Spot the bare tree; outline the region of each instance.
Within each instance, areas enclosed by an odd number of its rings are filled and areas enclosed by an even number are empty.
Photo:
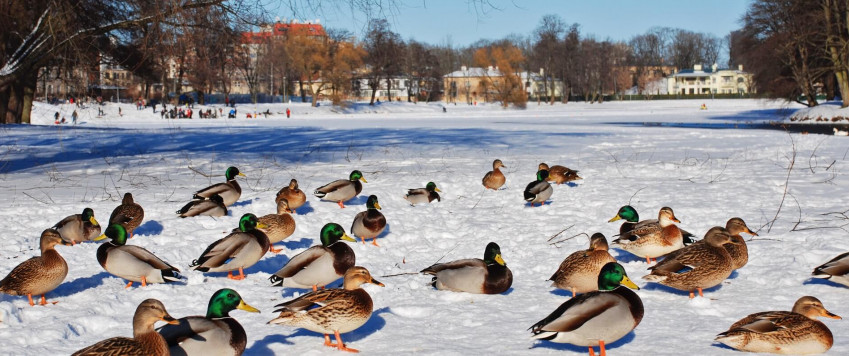
[[[374,104],[376,93],[381,84],[381,79],[386,79],[387,91],[391,91],[391,76],[399,73],[400,69],[401,57],[403,42],[400,36],[391,30],[388,22],[384,19],[379,19],[370,21],[368,32],[365,38],[365,49],[367,53],[366,62],[370,68],[370,72],[368,75],[368,84],[372,91],[370,105]],[[392,95],[388,95],[390,102]]]
[[[559,72],[562,65],[564,54],[564,45],[561,40],[566,32],[566,24],[558,15],[545,15],[534,33],[535,41],[530,59],[534,69],[538,68],[542,69],[542,75],[544,82],[544,91],[551,105],[553,105],[555,100],[554,81],[553,74]]]

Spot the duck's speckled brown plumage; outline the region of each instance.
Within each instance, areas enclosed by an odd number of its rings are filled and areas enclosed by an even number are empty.
[[[134,229],[141,225],[144,218],[144,210],[140,205],[134,202],[133,195],[128,192],[123,195],[122,203],[113,210],[109,220],[109,225],[116,224],[121,224],[132,237]]]
[[[704,237],[705,242],[688,246],[667,255],[664,259],[654,266],[650,267],[651,273],[643,278],[650,281],[660,283],[673,288],[690,292],[716,286],[726,279],[733,270],[730,256],[723,245],[731,242],[731,237],[725,228],[719,227],[713,227]]]
[[[546,170],[550,172],[546,180],[558,184],[563,184],[571,181],[580,180],[584,178],[580,177],[577,170],[572,170],[567,167],[559,165],[555,165],[550,167],[545,163],[540,163],[538,169],[539,170]]]
[[[598,276],[603,266],[610,262],[617,262],[608,251],[608,244],[604,235],[600,233],[594,233],[590,240],[590,248],[586,250],[582,250],[572,253],[563,260],[558,269],[549,279],[553,282],[552,286],[562,289],[572,291],[573,296],[578,293],[585,293],[598,290]]]
[[[110,356],[114,355],[147,356],[165,356],[169,355],[168,345],[160,334],[153,329],[156,321],[164,321],[170,324],[176,324],[176,320],[169,315],[160,301],[153,299],[147,299],[138,306],[133,318],[133,338],[117,337],[107,339],[75,352],[72,356]]]
[[[482,184],[483,184],[485,188],[496,190],[500,188],[506,182],[506,178],[499,168],[502,167],[507,168],[500,159],[496,159],[492,164],[493,170],[486,173],[482,180]]]
[[[823,353],[829,350],[833,344],[833,336],[827,326],[815,318],[822,316],[837,319],[841,318],[826,310],[818,299],[810,296],[801,297],[795,304],[792,311],[774,311],[751,314],[735,323],[728,330],[718,335],[716,340],[738,350],[753,352],[763,352],[781,354],[816,354]]]
[[[725,244],[724,246],[731,258],[733,267],[734,269],[738,269],[746,265],[748,261],[748,252],[747,245],[744,238],[740,234],[745,232],[752,235],[757,236],[757,233],[751,231],[744,221],[740,217],[735,217],[728,220],[726,224],[726,229],[732,237],[732,244]]]
[[[284,187],[278,192],[274,201],[278,202],[282,199],[286,199],[288,203],[289,208],[294,211],[298,208],[302,206],[306,201],[306,196],[304,192],[299,189],[298,181],[292,178],[288,186]]]
[[[93,209],[91,212],[91,218],[85,220],[84,217],[86,210],[92,210],[89,208],[85,208],[82,214],[77,214],[71,215],[63,219],[51,227],[57,231],[64,241],[72,243],[77,243],[86,241],[90,241],[97,237],[101,234],[101,227],[94,218]]]
[[[41,256],[31,258],[14,267],[6,277],[0,280],[0,293],[5,293],[11,295],[43,295],[53,290],[63,282],[68,272],[68,266],[65,260],[55,249],[55,245],[64,243],[58,232],[53,229],[47,229],[42,232],[40,239]]]
[[[271,244],[282,241],[290,236],[294,233],[296,226],[295,220],[290,214],[291,210],[287,199],[277,199],[277,213],[265,215],[259,218],[259,222],[267,226],[264,228],[260,229],[268,238]]]
[[[651,258],[662,256],[679,249],[684,246],[683,236],[682,232],[674,223],[679,222],[671,208],[667,207],[660,208],[657,220],[650,220],[642,221],[633,226],[632,230],[622,234],[616,239],[613,242],[616,247],[622,249],[640,257]]]

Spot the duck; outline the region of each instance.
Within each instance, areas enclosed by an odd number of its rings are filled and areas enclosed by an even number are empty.
[[[499,168],[502,167],[507,168],[500,159],[493,160],[493,170],[486,173],[482,180],[483,185],[487,189],[497,190],[506,183],[506,178]]]
[[[817,354],[824,353],[830,349],[833,344],[833,335],[826,325],[816,317],[825,317],[835,319],[841,319],[841,317],[826,310],[821,301],[812,296],[803,296],[796,301],[791,311],[771,311],[754,313],[734,323],[728,330],[717,335],[715,340],[737,350],[750,352],[784,354]]]
[[[326,289],[305,294],[295,299],[276,305],[279,315],[274,319],[270,320],[268,324],[286,325],[297,327],[324,334],[325,346],[337,347],[341,351],[358,352],[358,350],[349,348],[343,343],[340,334],[352,331],[365,324],[371,316],[373,309],[373,303],[371,298],[365,290],[361,288],[362,284],[371,283],[383,287],[384,284],[374,279],[366,268],[359,266],[354,266],[345,271],[343,289]],[[336,344],[331,343],[329,334],[335,334]]]
[[[639,220],[639,215],[633,207],[629,205],[625,205],[620,208],[616,216],[608,220],[608,222],[614,222],[621,219],[625,220],[620,227],[619,235],[625,235],[634,230],[636,225],[640,224],[642,226],[657,224],[659,220],[655,219],[650,219],[642,221]],[[695,242],[693,239],[695,235],[679,227],[682,234],[683,242],[685,246]]]
[[[94,216],[93,208],[85,207],[81,214],[76,214],[68,216],[55,224],[52,228],[57,231],[64,241],[68,242],[73,245],[80,242],[90,241],[97,237],[101,234],[101,227]]]
[[[555,165],[550,167],[545,163],[540,163],[537,170],[546,170],[549,172],[549,176],[545,180],[553,182],[557,184],[563,184],[572,181],[584,179],[578,175],[578,171],[570,169],[564,166],[559,165]]]
[[[40,305],[47,305],[45,294],[57,288],[64,280],[68,273],[68,266],[65,260],[55,249],[56,244],[71,245],[62,238],[56,229],[45,229],[40,236],[40,244],[41,256],[32,257],[14,267],[7,276],[0,280],[0,293],[12,295],[27,296],[30,306],[34,306],[33,295],[41,295]]]
[[[423,203],[429,203],[435,200],[439,202],[441,199],[439,194],[437,193],[442,191],[438,188],[434,182],[428,182],[425,188],[420,188],[408,189],[408,191],[404,198],[406,200],[412,205]]]
[[[127,237],[127,232],[122,224],[112,224],[105,230],[103,235],[99,236],[96,241],[104,240],[109,237],[110,241],[99,246],[96,256],[99,263],[108,273],[129,281],[125,288],[130,288],[135,281],[145,287],[149,283],[169,283],[178,281],[182,278],[177,268],[159,258],[143,247],[130,245],[126,245]]]
[[[315,196],[323,200],[336,201],[340,208],[344,208],[345,207],[343,202],[352,199],[362,191],[362,183],[367,183],[367,181],[359,170],[355,170],[350,173],[349,180],[339,179],[318,188],[314,192]]]
[[[198,259],[193,260],[190,266],[191,269],[203,272],[228,272],[228,279],[242,280],[245,278],[243,270],[256,264],[268,251],[271,245],[269,239],[262,231],[266,226],[258,221],[257,217],[253,214],[247,213],[240,218],[239,227],[235,229],[228,235],[212,243],[201,255]],[[239,270],[239,276],[232,275],[234,270]]]
[[[206,216],[219,217],[228,215],[228,210],[221,196],[217,194],[214,194],[207,199],[199,199],[193,200],[185,205],[184,207],[176,211],[179,217],[183,218],[195,216]]]
[[[597,290],[567,300],[549,315],[529,328],[533,333],[532,338],[589,347],[589,355],[594,355],[593,347],[599,345],[601,355],[605,355],[605,344],[615,342],[635,329],[641,321],[644,314],[643,304],[639,296],[630,289],[640,290],[638,286],[629,279],[623,267],[615,262],[609,262],[602,267],[597,279]]]
[[[694,244],[668,254],[662,261],[649,268],[651,273],[643,277],[645,280],[662,284],[676,289],[690,292],[690,299],[694,298],[694,290],[698,290],[699,296],[704,297],[702,289],[718,285],[728,277],[734,269],[732,263],[730,255],[723,245],[733,243],[731,236],[725,228],[716,226],[710,229],[705,236],[703,243]]]
[[[312,288],[314,292],[318,287],[322,287],[343,277],[348,269],[355,265],[356,259],[354,251],[345,243],[339,240],[355,242],[357,241],[347,235],[341,225],[334,223],[327,223],[322,228],[320,232],[321,245],[313,246],[291,258],[285,266],[268,278],[272,285],[293,288]]]
[[[609,248],[606,237],[601,233],[595,233],[591,236],[589,249],[576,251],[565,258],[561,263],[558,269],[549,279],[553,281],[552,286],[572,292],[572,297],[574,297],[579,293],[585,293],[598,290],[598,276],[603,266],[611,262],[616,262],[615,258],[612,257],[608,251]]]
[[[533,207],[535,203],[539,203],[541,207],[551,196],[553,192],[553,188],[551,186],[546,180],[548,176],[548,171],[544,170],[539,170],[536,176],[536,180],[529,183],[524,190],[524,200],[530,203],[531,207]]]
[[[292,211],[296,211],[300,207],[306,202],[306,196],[304,192],[299,189],[298,181],[295,179],[291,179],[289,185],[283,188],[277,193],[275,198],[276,202],[282,199],[286,199],[288,203],[289,207]]]
[[[135,228],[140,226],[144,218],[144,209],[139,204],[134,202],[133,195],[128,192],[123,195],[122,203],[113,210],[109,220],[109,225],[116,224],[122,224],[132,239]]]
[[[277,199],[277,213],[265,215],[257,219],[266,228],[259,229],[267,236],[270,243],[269,250],[274,253],[278,253],[283,250],[274,248],[273,244],[282,241],[290,236],[294,233],[296,226],[294,218],[290,215],[291,211],[287,199]]]
[[[811,275],[815,278],[827,279],[833,282],[849,287],[849,252],[847,252],[839,255],[825,263],[815,268]]]
[[[747,264],[748,260],[748,252],[746,243],[744,239],[740,234],[744,232],[757,237],[757,233],[751,231],[746,224],[744,220],[738,217],[733,217],[727,221],[725,228],[730,236],[733,243],[722,245],[730,255],[732,264],[734,270],[741,268]],[[696,243],[704,243],[704,241],[700,241]]]
[[[372,237],[372,245],[379,246],[375,239],[386,229],[386,217],[379,211],[381,207],[376,196],[371,194],[366,202],[367,210],[359,213],[355,217],[352,223],[351,230],[352,234],[360,238],[364,245],[367,237]]]
[[[228,314],[236,309],[259,314],[259,310],[247,304],[235,290],[228,288],[223,288],[215,292],[210,299],[205,316],[190,316],[177,319],[178,325],[165,325],[158,330],[168,345],[171,355],[217,355],[221,354],[234,355],[242,355],[248,342],[245,330],[238,321]]]
[[[683,232],[673,223],[680,223],[680,221],[676,218],[672,209],[668,207],[664,207],[660,209],[657,220],[646,220],[636,223],[631,230],[619,235],[621,236],[612,242],[619,248],[637,256],[646,258],[647,263],[651,263],[657,257],[662,256],[684,247],[684,243]]]
[[[137,308],[133,317],[133,338],[115,337],[104,340],[73,353],[72,356],[93,356],[116,355],[141,356],[169,356],[168,346],[163,337],[155,331],[154,326],[156,322],[161,321],[174,325],[178,323],[166,310],[162,302],[156,299],[145,299]]]
[[[483,259],[463,259],[451,262],[434,264],[420,271],[424,274],[433,275],[432,284],[436,289],[479,294],[500,294],[506,291],[511,287],[513,279],[512,273],[502,258],[499,245],[491,241],[486,247]]]
[[[200,200],[209,198],[215,194],[220,195],[223,200],[225,206],[230,206],[236,202],[240,198],[242,190],[239,184],[236,180],[237,175],[238,176],[246,177],[244,173],[240,172],[238,168],[231,166],[225,172],[225,177],[226,181],[222,183],[217,183],[197,191],[193,196],[193,199]]]

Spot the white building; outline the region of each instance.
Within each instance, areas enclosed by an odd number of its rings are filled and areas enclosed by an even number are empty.
[[[739,65],[737,69],[718,69],[716,64],[707,69],[703,69],[701,64],[696,64],[693,69],[682,70],[673,74],[667,78],[667,89],[669,94],[688,95],[723,94],[746,94],[753,92],[752,83],[752,74],[743,71],[743,66]]]

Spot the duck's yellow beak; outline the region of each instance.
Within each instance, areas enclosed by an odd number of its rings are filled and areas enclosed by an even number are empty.
[[[374,202],[376,203],[374,205],[376,209],[381,210],[381,207],[378,202]]]
[[[621,219],[622,218],[618,215],[617,215],[607,221],[609,222],[613,222]]]
[[[91,218],[90,216],[89,222],[94,225],[97,226],[99,226],[99,223],[98,222],[94,217],[93,215]]]
[[[361,177],[360,180],[364,183],[368,183],[366,179],[363,177]]]
[[[242,172],[238,173],[238,176],[246,177],[247,176],[243,173]]]
[[[623,279],[620,284],[632,289],[638,290],[640,289],[629,277],[625,276],[623,276]]]
[[[256,226],[257,229],[263,229],[268,228],[268,225],[264,224],[265,223],[258,222]]]
[[[506,266],[506,264],[503,259],[501,255],[499,254],[497,254],[494,259],[497,263],[503,266]]]
[[[439,192],[443,192],[438,188],[434,188],[434,191]]]
[[[107,238],[108,238],[105,234],[101,234],[101,235],[94,239],[94,241],[98,241],[103,240]]]
[[[169,324],[176,325],[178,325],[180,322],[169,315],[167,314],[161,318],[160,319],[160,320]]]
[[[249,305],[242,300],[238,306],[237,305],[237,309],[239,309],[244,310],[250,312],[259,313],[261,312],[257,309]]]
[[[354,242],[358,242],[357,241],[346,234],[342,234],[344,235],[340,238],[343,240]]]

